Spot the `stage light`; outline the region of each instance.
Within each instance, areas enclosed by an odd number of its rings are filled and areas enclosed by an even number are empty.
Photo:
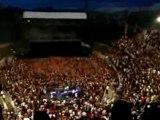
[[[32,21],[28,20],[26,21],[29,23]]]

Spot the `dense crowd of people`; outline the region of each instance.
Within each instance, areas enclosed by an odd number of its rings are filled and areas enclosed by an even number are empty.
[[[21,120],[25,118],[33,119],[34,113],[36,111],[43,111],[47,113],[52,120],[60,119],[65,120],[95,119],[100,120],[108,120],[111,116],[111,109],[115,101],[119,99],[129,102],[132,109],[133,120],[143,119],[144,113],[146,106],[150,108],[151,104],[155,103],[159,106],[160,94],[159,96],[160,88],[160,64],[159,60],[160,56],[160,33],[156,30],[152,30],[148,31],[146,30],[131,38],[124,36],[119,40],[118,40],[114,46],[106,55],[110,62],[108,63],[97,57],[96,53],[94,53],[88,57],[53,57],[34,59],[20,59],[14,60],[12,64],[0,70],[0,77],[3,88],[1,94],[4,100],[6,99],[5,92],[11,95],[12,101],[12,109],[5,109],[4,112],[7,120],[13,119],[14,120]],[[108,94],[109,104],[106,105],[102,104],[102,100],[105,94]],[[110,91],[112,89],[117,93],[113,95]],[[117,77],[116,71],[121,75],[121,77]],[[121,85],[120,89],[116,89]]]
[[[110,70],[109,66],[105,65],[103,61],[93,55],[88,58],[86,57],[75,57],[71,58],[67,57],[52,57],[39,59],[21,60],[15,60],[13,64],[7,68],[1,69],[1,80],[5,81],[3,88],[4,90],[9,92],[12,96],[12,100],[14,101],[14,107],[15,113],[18,118],[18,120],[28,116],[28,118],[33,117],[34,111],[43,111],[47,112],[52,119],[79,119],[83,117],[88,117],[92,118],[96,117],[100,118],[105,117],[106,113],[106,108],[100,105],[100,102],[107,84],[109,85],[112,77],[113,72]],[[66,94],[63,99],[59,99],[59,95],[50,94],[56,89],[72,89],[77,87],[81,88],[81,92],[75,92],[71,95]],[[5,111],[9,113],[8,117],[16,117],[10,113],[14,111]],[[64,90],[64,92],[69,92],[66,90]]]
[[[160,68],[159,64],[160,64],[159,60],[160,56],[160,32],[156,30],[145,30],[143,31],[132,38],[127,38],[129,37],[123,36],[117,43],[114,52],[116,54],[109,54],[112,61],[122,76],[120,82],[121,80],[122,89],[120,93],[121,95],[121,99],[123,99],[127,101],[132,104],[133,113],[140,117],[139,115],[143,113],[144,111],[145,106],[150,103],[155,103],[155,102],[159,103],[160,97],[159,90],[160,92],[160,84],[159,86],[160,80]]]

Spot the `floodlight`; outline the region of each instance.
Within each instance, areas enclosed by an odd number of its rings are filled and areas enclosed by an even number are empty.
[[[159,17],[158,16],[156,20],[159,24],[160,22],[160,16]]]

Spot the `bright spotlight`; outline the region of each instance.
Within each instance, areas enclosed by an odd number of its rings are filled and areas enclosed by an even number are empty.
[[[159,24],[160,22],[160,16],[159,17],[158,16],[156,20]]]

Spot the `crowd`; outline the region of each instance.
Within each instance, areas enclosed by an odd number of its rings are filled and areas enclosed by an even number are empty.
[[[142,118],[144,112],[146,107],[150,107],[151,104],[155,103],[159,106],[160,94],[160,60],[159,62],[160,54],[160,33],[156,30],[152,30],[148,31],[146,30],[129,39],[126,35],[119,39],[114,46],[106,55],[111,64],[109,64],[97,57],[96,53],[88,57],[53,57],[34,59],[20,59],[14,60],[12,64],[0,70],[0,79],[3,86],[2,94],[5,101],[4,91],[10,94],[13,102],[12,109],[7,109],[3,112],[7,116],[6,120],[21,120],[25,118],[33,119],[34,113],[36,111],[45,111],[52,120],[62,119],[63,120],[71,120],[90,119],[107,120],[111,117],[110,110],[113,105],[112,103],[118,99],[121,99],[130,103],[132,110],[133,119],[136,120]],[[101,103],[105,93],[109,94],[108,99],[112,96],[115,98],[110,100],[108,106]],[[65,93],[71,90],[72,95],[67,94],[63,95],[54,95],[53,92],[56,89],[61,89]],[[81,88],[80,92],[76,92],[75,88]],[[116,94],[113,95],[110,89],[115,90]],[[120,90],[114,89],[120,85],[121,85]],[[117,77],[116,71],[121,75],[121,77]],[[118,84],[114,85],[117,81],[119,81]]]
[[[122,76],[120,82],[121,80],[122,89],[120,93],[121,99],[123,99],[128,102],[132,104],[132,112],[138,116],[140,119],[140,115],[144,113],[144,109],[148,104],[155,103],[155,102],[159,104],[160,96],[159,92],[160,90],[160,84],[159,86],[160,80],[160,60],[159,62],[160,54],[160,32],[156,30],[145,30],[131,38],[124,36],[116,43],[114,51],[115,54],[109,54],[111,60],[114,64]]]
[[[7,119],[13,118],[19,120],[25,118],[33,118],[34,111],[45,111],[49,115],[51,119],[64,119],[62,120],[74,119],[91,118],[89,119],[98,118],[103,119],[107,114],[106,107],[102,106],[100,102],[103,95],[105,89],[107,85],[111,84],[112,79],[111,79],[114,73],[109,66],[105,65],[104,61],[98,58],[94,54],[89,57],[72,57],[74,58],[66,57],[53,57],[37,59],[25,59],[15,60],[12,65],[2,69],[0,75],[1,81],[4,81],[3,90],[7,91],[11,95],[13,102],[13,109],[9,110],[5,110],[8,118]],[[73,94],[70,98],[70,95],[66,95],[64,99],[58,99],[59,96],[53,94],[49,94],[56,88],[67,89],[75,88],[77,87],[81,88],[81,92],[77,93],[73,91]]]

